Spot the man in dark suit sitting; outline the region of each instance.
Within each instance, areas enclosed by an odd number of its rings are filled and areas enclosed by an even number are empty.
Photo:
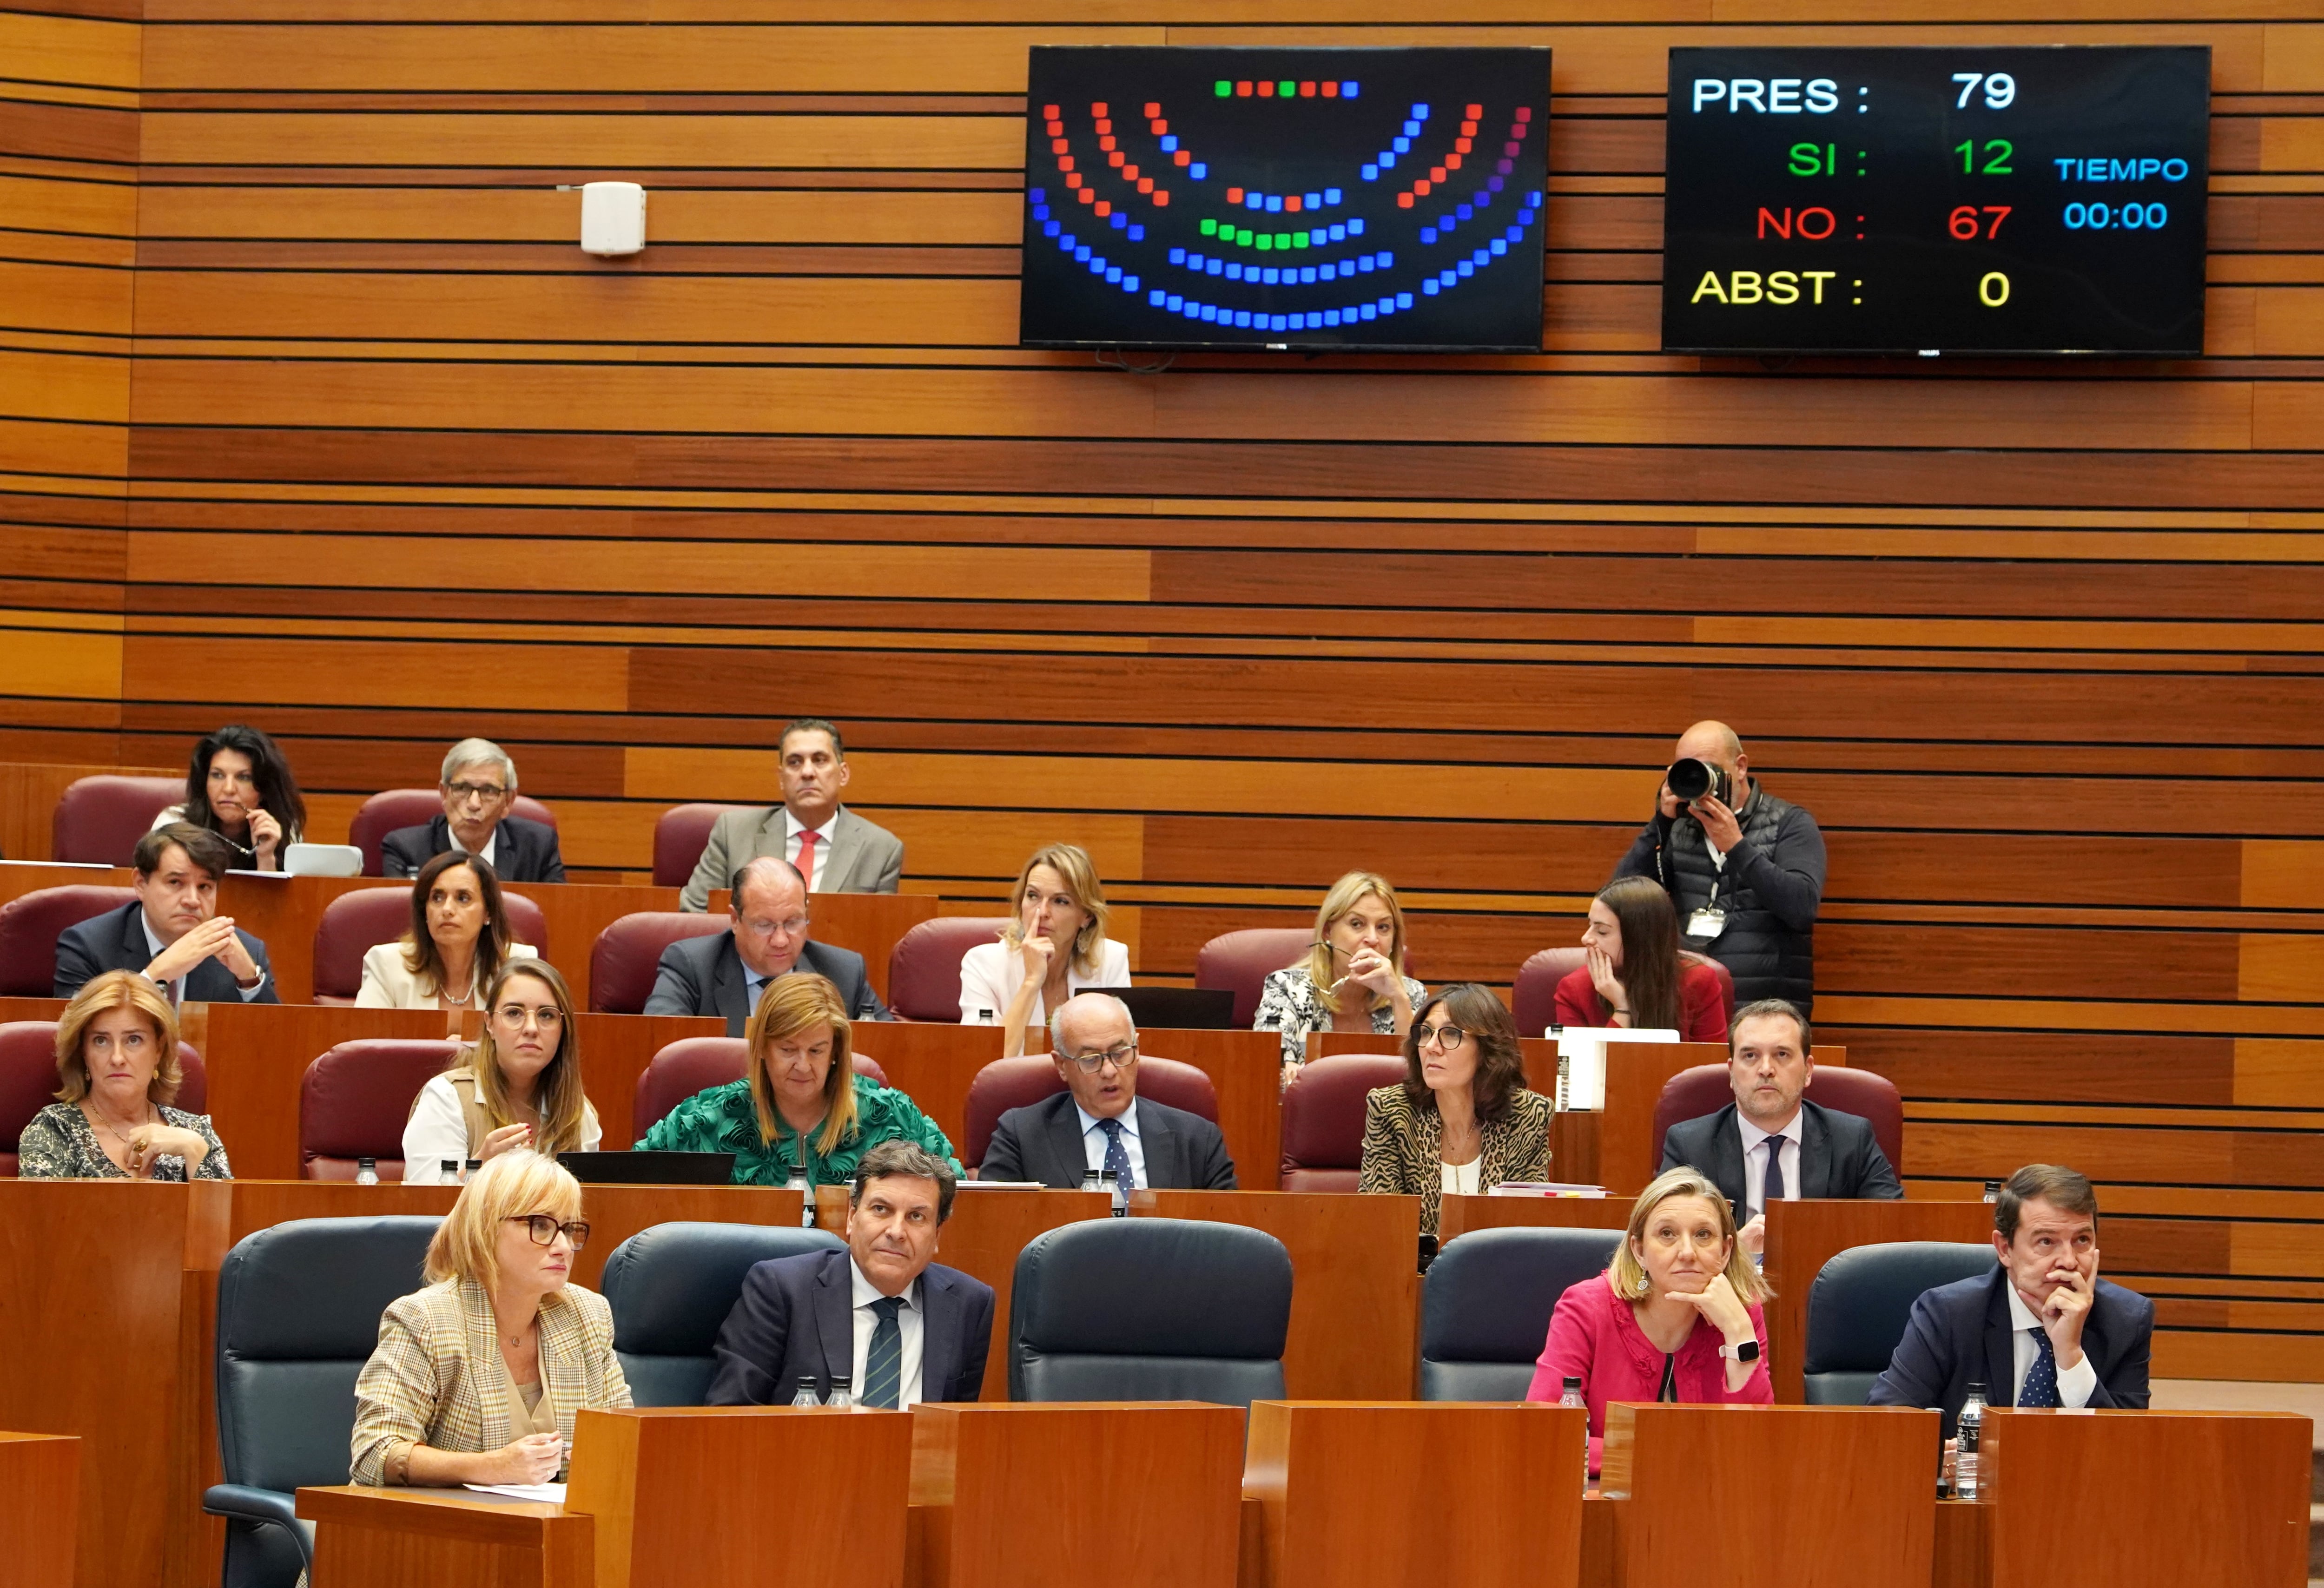
[[[1942,1408],[1948,1436],[1972,1382],[1981,1383],[1991,1406],[2147,1408],[2153,1302],[2098,1277],[2098,1202],[2089,1180],[2069,1168],[2035,1164],[2020,1168],[2005,1185],[1995,1205],[1994,1246],[1999,1260],[1991,1274],[1932,1288],[1919,1297],[1892,1360],[1869,1393],[1869,1404]]]
[[[234,860],[231,845],[213,832],[180,821],[150,831],[140,839],[134,854],[135,900],[66,929],[60,936],[55,953],[54,996],[69,999],[96,975],[114,969],[141,973],[162,987],[174,1002],[280,1002],[263,942],[216,914],[217,884]]]
[[[815,1252],[759,1263],[752,1269],[715,1344],[717,1367],[706,1398],[711,1405],[788,1405],[804,1379],[826,1400],[835,1378],[847,1378],[859,1406],[902,1409],[922,1401],[975,1401],[981,1394],[995,1305],[993,1289],[970,1276],[932,1261],[957,1189],[951,1164],[911,1142],[890,1140],[866,1152],[852,1184],[844,1252]]]
[[[1738,1009],[1731,1026],[1729,1077],[1736,1102],[1715,1113],[1674,1126],[1665,1134],[1661,1170],[1690,1166],[1711,1179],[1738,1209],[1738,1240],[1755,1256],[1763,1251],[1766,1201],[1807,1198],[1902,1198],[1902,1188],[1865,1119],[1821,1107],[1803,1096],[1813,1072],[1810,1023],[1797,1007],[1784,1000],[1767,998]]]
[[[480,738],[468,738],[453,746],[443,762],[438,786],[445,811],[425,825],[393,830],[382,840],[382,871],[388,877],[414,876],[428,860],[454,847],[486,860],[503,882],[562,883],[566,877],[555,827],[511,815],[519,788],[513,762],[497,744]]]
[[[1127,1006],[1108,993],[1085,992],[1066,1001],[1051,1018],[1052,1057],[1068,1090],[1038,1103],[1008,1111],[998,1122],[979,1171],[981,1180],[1037,1181],[1053,1188],[1078,1188],[1089,1169],[1113,1168],[1119,1188],[1236,1189],[1236,1173],[1217,1125],[1194,1113],[1136,1097],[1137,1033]]]
[[[678,941],[664,950],[658,964],[656,983],[644,1006],[643,1013],[724,1017],[731,1037],[741,1037],[767,983],[799,969],[825,977],[838,989],[853,1020],[889,1020],[894,1018],[871,986],[863,957],[852,951],[810,941],[807,892],[796,869],[779,858],[762,856],[747,863],[732,882],[730,931]]]

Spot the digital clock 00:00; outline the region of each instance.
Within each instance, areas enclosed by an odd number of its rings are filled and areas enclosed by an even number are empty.
[[[2129,202],[2116,207],[2100,203],[2069,202],[2063,208],[2062,224],[2070,230],[2121,228],[2126,230],[2157,230],[2168,224],[2169,208],[2160,201],[2147,203]]]

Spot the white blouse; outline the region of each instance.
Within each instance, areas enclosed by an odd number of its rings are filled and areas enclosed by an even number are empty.
[[[364,955],[355,1006],[367,1008],[431,1009],[439,1008],[437,992],[406,967],[401,941],[372,946]],[[538,958],[535,947],[517,942],[508,946],[507,960]],[[470,998],[470,1006],[479,1008],[489,987],[480,982]]]
[[[1463,1165],[1441,1164],[1441,1190],[1443,1195],[1477,1195],[1480,1190],[1481,1152],[1479,1157]]]
[[[1022,955],[998,940],[969,948],[962,961],[961,1024],[984,1024],[979,1011],[991,1011],[990,1022],[998,1025],[1024,977]],[[1101,944],[1099,970],[1093,978],[1084,978],[1077,969],[1068,969],[1069,992],[1130,986],[1131,981],[1127,946],[1108,938]],[[1027,1017],[1027,1029],[1044,1025],[1047,1019],[1041,993],[1037,992]]]
[[[469,1155],[466,1118],[449,1073],[433,1076],[421,1087],[401,1140],[405,1185],[438,1185],[453,1183],[443,1174],[441,1165],[447,1160],[464,1163]],[[595,1109],[586,1103],[580,1151],[599,1150],[603,1131]]]

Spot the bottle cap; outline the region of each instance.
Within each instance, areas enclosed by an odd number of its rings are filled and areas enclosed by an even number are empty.
[[[359,1168],[376,1169],[376,1159],[366,1156],[359,1158],[358,1161]]]
[[[460,1160],[448,1159],[440,1160],[439,1167],[442,1171],[456,1177],[460,1169]]]
[[[1568,1391],[1579,1391],[1582,1387],[1582,1380],[1576,1376],[1565,1376],[1563,1380],[1563,1390]]]

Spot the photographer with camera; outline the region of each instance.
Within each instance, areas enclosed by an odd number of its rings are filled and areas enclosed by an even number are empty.
[[[1749,776],[1748,759],[1735,732],[1723,723],[1705,720],[1683,734],[1659,794],[1656,812],[1616,869],[1614,877],[1644,876],[1662,883],[1676,909],[1684,946],[1720,961],[1731,974],[1738,1004],[1781,997],[1809,1011],[1812,998],[1812,928],[1824,884],[1827,850],[1813,817],[1759,788]]]

